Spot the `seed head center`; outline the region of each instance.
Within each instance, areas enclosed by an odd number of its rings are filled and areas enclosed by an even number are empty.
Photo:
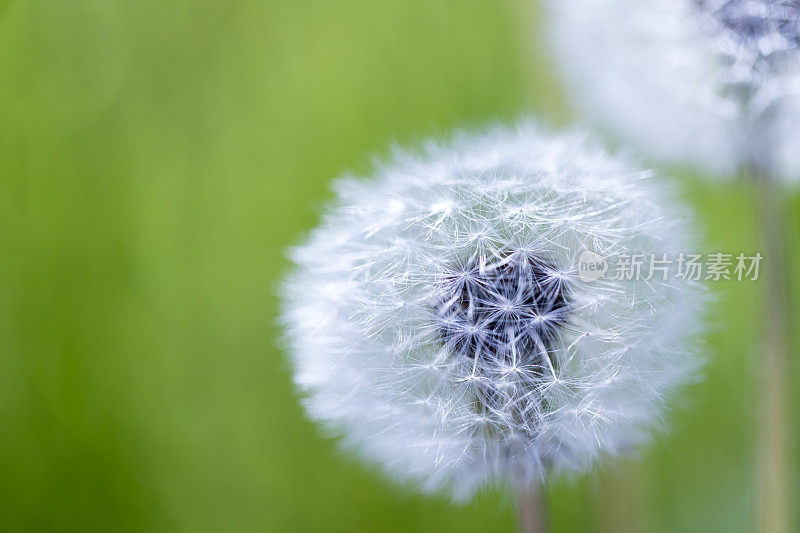
[[[541,364],[542,354],[550,350],[561,328],[566,324],[569,305],[569,295],[565,279],[555,269],[545,262],[520,252],[511,252],[487,261],[470,261],[465,267],[447,276],[444,289],[445,296],[437,306],[437,314],[441,338],[454,356],[511,364],[534,365]]]
[[[700,7],[714,18],[721,28],[742,45],[761,56],[768,57],[776,53],[800,48],[800,0],[697,0]]]

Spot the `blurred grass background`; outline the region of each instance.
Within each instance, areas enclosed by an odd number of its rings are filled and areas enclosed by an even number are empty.
[[[315,223],[319,207],[329,197],[328,180],[343,171],[369,172],[369,153],[383,153],[392,141],[410,142],[461,127],[533,113],[556,125],[571,119],[543,47],[539,11],[525,0],[393,1],[235,0],[226,1],[0,0],[0,531],[512,531],[515,525],[511,497],[491,490],[464,507],[392,486],[377,472],[344,456],[302,416],[277,340],[275,283],[286,267],[282,251]],[[762,303],[758,283],[715,283],[719,303],[708,345],[711,359],[706,382],[690,389],[671,423],[672,431],[643,453],[641,461],[607,466],[596,475],[555,484],[548,490],[554,531],[624,531],[643,523],[647,531],[749,531],[753,520],[754,390]],[[683,171],[679,181],[704,224],[709,251],[754,252],[760,249],[748,187],[734,184],[714,185]],[[791,196],[791,256],[795,294],[800,280],[800,200]],[[796,361],[791,384],[799,383]]]

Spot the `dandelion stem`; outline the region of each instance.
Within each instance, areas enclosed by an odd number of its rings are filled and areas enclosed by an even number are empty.
[[[765,298],[765,344],[759,363],[761,375],[760,379],[758,422],[761,426],[758,432],[757,451],[757,531],[764,533],[790,533],[792,518],[791,475],[793,471],[790,455],[790,424],[788,380],[789,355],[788,302],[789,294],[785,268],[785,255],[784,214],[779,190],[774,180],[767,173],[755,173],[756,188],[759,193],[759,214],[763,235],[764,254]]]
[[[519,519],[519,529],[520,533],[546,533],[549,531],[548,520],[545,496],[543,487],[539,484],[534,484],[528,486],[520,485],[517,491],[517,500]]]
[[[598,531],[607,531],[617,533],[638,533],[649,530],[646,526],[646,514],[647,482],[642,466],[636,458],[620,458],[609,465],[599,473],[599,490],[595,498],[595,518]]]

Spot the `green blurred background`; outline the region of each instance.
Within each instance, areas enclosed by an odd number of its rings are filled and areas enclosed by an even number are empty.
[[[277,338],[275,284],[287,266],[282,251],[314,224],[329,193],[329,179],[344,171],[369,172],[371,153],[385,153],[388,145],[532,113],[557,126],[572,121],[544,47],[540,11],[526,0],[398,1],[226,0],[0,0],[0,531],[513,531],[513,499],[490,490],[465,507],[414,494],[343,454],[302,415]],[[554,531],[749,531],[753,522],[756,358],[762,309],[760,282],[722,282],[712,286],[718,298],[708,345],[711,361],[705,382],[687,391],[671,421],[672,430],[634,462],[608,465],[593,475],[552,485],[548,490]],[[737,184],[712,184],[686,172],[678,172],[680,186],[700,214],[709,251],[753,252],[761,249],[748,188]],[[799,265],[800,199],[791,195],[790,264]],[[791,268],[797,293],[800,267]],[[798,364],[793,363],[792,386],[798,383]]]

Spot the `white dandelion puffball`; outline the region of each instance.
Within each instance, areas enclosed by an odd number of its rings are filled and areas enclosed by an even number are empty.
[[[712,172],[732,175],[740,169],[754,169],[790,182],[800,180],[800,0],[547,0],[552,14],[551,34],[558,66],[569,83],[576,101],[588,114],[653,156],[669,161],[695,165]]]
[[[612,271],[582,277],[578,264],[582,253],[598,259],[636,253],[674,254],[693,249],[689,220],[647,173],[609,156],[576,133],[550,137],[529,123],[516,129],[495,128],[479,135],[462,134],[446,145],[429,143],[421,154],[399,152],[369,180],[347,177],[336,182],[337,199],[305,244],[293,250],[294,271],[283,284],[283,319],[296,382],[304,394],[307,412],[370,462],[379,464],[395,479],[415,482],[426,491],[445,491],[459,501],[489,482],[529,485],[539,482],[548,471],[579,472],[587,470],[600,455],[622,453],[644,442],[663,417],[665,400],[681,385],[695,377],[698,361],[695,345],[701,322],[702,291],[675,276],[617,280]]]

